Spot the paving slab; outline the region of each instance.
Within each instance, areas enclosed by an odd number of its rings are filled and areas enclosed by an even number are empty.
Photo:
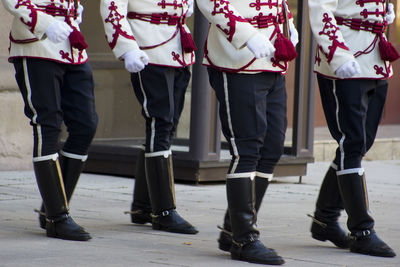
[[[196,235],[181,235],[152,230],[150,225],[131,225],[129,216],[123,213],[130,207],[134,180],[122,177],[90,174],[83,174],[70,204],[71,214],[76,221],[87,229],[94,238],[88,242],[68,241],[45,237],[45,231],[39,228],[37,216],[32,210],[40,206],[41,200],[32,171],[2,171],[0,175],[0,267],[34,266],[201,266],[262,266],[231,260],[229,254],[217,249],[218,230],[216,225],[221,225],[226,206],[225,184],[221,183],[197,184],[176,184],[176,195],[178,212],[198,228],[200,232]],[[329,163],[325,162],[316,162],[308,166],[308,174],[302,178],[302,183],[298,184],[298,177],[281,177],[271,184],[264,199],[258,218],[258,227],[261,232],[261,239],[267,246],[275,249],[286,261],[285,266],[323,267],[328,266],[396,266],[400,266],[400,256],[391,259],[367,256],[351,253],[347,250],[335,248],[332,244],[313,240],[309,234],[310,220],[306,215],[313,212],[320,184]],[[399,254],[400,252],[400,161],[364,161],[368,187],[371,211],[376,221],[376,232]],[[339,221],[345,226],[346,217],[344,212]]]

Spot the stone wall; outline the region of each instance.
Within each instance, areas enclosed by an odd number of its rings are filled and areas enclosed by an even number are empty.
[[[10,26],[12,21],[12,17],[1,5],[0,12],[0,36],[4,37],[0,41],[0,124],[0,170],[23,170],[32,168],[32,132],[28,119],[24,116],[23,109],[23,102],[14,78],[14,72],[13,65],[7,61],[8,56],[9,38],[8,40]]]

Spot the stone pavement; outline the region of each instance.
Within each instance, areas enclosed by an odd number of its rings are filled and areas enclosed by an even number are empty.
[[[88,242],[65,241],[46,237],[44,231],[38,227],[37,215],[32,210],[40,206],[40,198],[32,171],[9,171],[0,173],[0,266],[41,266],[208,266],[260,266],[231,260],[229,254],[218,250],[216,241],[219,232],[216,226],[221,223],[226,206],[225,187],[223,183],[194,185],[176,184],[176,195],[179,212],[199,229],[199,234],[191,236],[168,233],[152,230],[150,225],[133,225],[123,212],[129,208],[134,180],[121,177],[87,174],[82,175],[70,206],[73,218],[90,232],[94,239]],[[396,252],[398,256],[390,259],[353,254],[345,250],[335,248],[332,244],[320,242],[312,239],[309,232],[310,220],[305,214],[313,212],[314,205],[322,178],[329,164],[325,162],[318,162],[309,165],[307,175],[303,177],[303,184],[297,184],[298,177],[290,177],[280,178],[270,186],[259,213],[258,226],[261,231],[261,239],[266,245],[275,249],[286,261],[285,266],[360,266],[365,267],[400,266],[400,161],[367,161],[363,164],[366,170],[371,212],[376,220],[376,231]],[[341,216],[341,221],[344,225],[347,217]]]

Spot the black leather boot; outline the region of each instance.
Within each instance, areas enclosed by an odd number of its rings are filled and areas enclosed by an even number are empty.
[[[152,228],[158,230],[176,233],[189,234],[194,234],[198,233],[197,229],[179,215],[176,211],[174,184],[174,179],[172,165],[172,159],[170,151],[162,151],[164,152],[147,153],[145,159],[146,177],[152,208]]]
[[[61,153],[60,160],[61,171],[64,184],[65,193],[66,193],[67,202],[69,203],[84,166],[87,156],[77,155],[70,154],[62,151]],[[46,216],[44,204],[42,202],[41,208],[39,214],[39,224],[42,229],[46,229]]]
[[[311,225],[311,230],[312,238],[321,241],[330,241],[338,247],[341,248],[349,248],[350,239],[346,233],[339,224],[338,219],[342,210],[344,209],[342,198],[340,194],[336,172],[336,169],[331,166],[328,170],[322,183],[316,205],[316,209],[314,213],[313,221]]]
[[[130,213],[131,217],[131,222],[139,224],[152,223],[151,210],[151,204],[149,195],[148,190],[146,178],[145,167],[144,150],[140,150],[137,161],[136,165],[135,184],[133,192],[133,201],[131,205],[131,209]]]
[[[74,222],[68,213],[68,208],[67,199],[64,188],[64,185],[57,157],[57,155],[54,155],[54,159],[49,159],[38,161],[34,159],[34,169],[38,186],[42,197],[46,212],[46,232],[47,236],[56,238],[80,241],[88,241],[91,237],[84,229]]]
[[[228,206],[232,230],[232,245],[230,249],[231,257],[232,259],[254,263],[276,265],[282,265],[284,261],[275,251],[264,246],[258,238],[259,236],[259,232],[255,227],[256,220],[254,180],[249,177],[245,177],[246,174],[239,178],[236,173],[236,178],[229,178],[229,174],[226,182]]]
[[[395,252],[383,241],[378,237],[374,230],[374,221],[369,212],[369,207],[367,191],[365,180],[365,176],[357,173],[351,173],[349,174],[339,175],[338,178],[340,191],[343,199],[345,208],[348,215],[347,225],[351,233],[350,250],[351,252],[381,257],[392,257],[396,256]]]
[[[225,251],[230,251],[230,248],[232,244],[232,234],[230,218],[228,208],[227,210],[224,217],[224,223],[223,228],[219,228],[221,229],[220,235],[217,241],[218,241],[219,249]],[[260,207],[264,196],[269,184],[269,182],[268,178],[263,178],[256,176],[255,181],[255,209],[257,214],[258,212]]]

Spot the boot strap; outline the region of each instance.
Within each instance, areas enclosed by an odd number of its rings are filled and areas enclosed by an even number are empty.
[[[240,248],[241,248],[247,244],[252,243],[258,240],[259,240],[259,238],[257,234],[253,233],[252,233],[248,235],[244,241],[240,242],[238,242],[232,239],[232,243]]]
[[[151,217],[153,218],[164,217],[168,216],[170,213],[170,211],[168,210],[164,210],[166,211],[163,211],[159,214],[155,214],[151,213]]]
[[[365,237],[369,236],[374,233],[376,232],[372,229],[370,230],[365,230],[349,234],[349,236],[352,240],[356,240],[361,239]]]
[[[61,215],[51,219],[46,217],[46,221],[50,223],[55,223],[63,221],[67,219],[68,219],[69,215],[70,214],[65,214]]]
[[[313,216],[309,214],[306,215],[311,218],[313,222],[314,222],[324,228],[328,227],[327,226],[327,224],[322,222],[318,220]]]

